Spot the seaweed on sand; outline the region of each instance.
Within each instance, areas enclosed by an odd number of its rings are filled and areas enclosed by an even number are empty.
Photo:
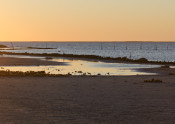
[[[154,78],[150,80],[144,80],[145,83],[162,83],[163,81],[158,79],[154,79]]]
[[[66,76],[70,76],[68,75],[54,74],[49,74],[44,71],[36,71],[38,72],[33,71],[29,71],[25,72],[17,71],[3,70],[0,71],[0,76],[10,76],[14,77],[12,76],[16,77],[14,76],[19,77],[51,77]]]

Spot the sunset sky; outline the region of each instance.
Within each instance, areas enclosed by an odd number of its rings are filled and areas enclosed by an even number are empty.
[[[0,0],[0,41],[175,41],[175,0]]]

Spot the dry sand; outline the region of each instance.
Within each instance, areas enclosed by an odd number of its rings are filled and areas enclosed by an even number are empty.
[[[165,76],[127,76],[105,77],[52,77],[48,78],[32,77],[30,78],[26,77],[16,78],[0,77],[0,123],[3,124],[73,124],[92,124],[142,124],[140,123],[149,124],[171,124],[175,123],[175,76],[171,76],[167,75]],[[144,80],[151,79],[154,78],[163,80],[163,83],[144,83]]]

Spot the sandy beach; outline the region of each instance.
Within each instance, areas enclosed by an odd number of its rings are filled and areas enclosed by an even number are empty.
[[[0,124],[55,124],[93,124],[119,124],[117,123],[126,124],[126,123],[133,124],[141,123],[144,124],[158,124],[162,123],[171,124],[175,123],[175,89],[175,76],[173,76],[175,69],[173,68],[146,68],[137,70],[159,74],[158,75],[150,76],[139,75],[133,76],[75,76],[53,77],[20,77],[7,76],[5,77],[1,76],[0,81]],[[0,66],[9,65],[40,65],[44,64],[53,65],[61,65],[66,63],[59,62],[43,61],[39,59],[29,58],[0,57]],[[163,82],[145,82],[145,80],[153,80],[151,79],[160,80]]]
[[[141,123],[149,124],[156,123],[163,123],[170,124],[175,122],[175,103],[174,99],[175,89],[174,76],[117,76],[113,77],[52,77],[48,78],[32,77],[23,77],[19,78],[7,77],[0,77],[0,121],[2,124],[11,123],[42,124],[52,124],[61,123],[65,124],[72,123],[102,124],[117,123],[134,123],[132,124]],[[151,78],[160,79],[164,82],[162,83],[144,83],[144,80],[153,79]]]

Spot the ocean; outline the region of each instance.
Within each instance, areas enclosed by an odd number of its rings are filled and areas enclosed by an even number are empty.
[[[95,55],[105,57],[111,57],[115,58],[120,57],[125,57],[133,59],[145,58],[149,60],[150,61],[159,61],[174,62],[175,60],[175,42],[1,42],[0,44],[7,45],[5,46],[19,48],[24,48],[24,49],[14,50],[6,50],[4,51],[22,53],[22,52],[35,53],[52,53],[67,54],[86,55]],[[56,48],[54,49],[25,49],[26,47],[50,48]]]

